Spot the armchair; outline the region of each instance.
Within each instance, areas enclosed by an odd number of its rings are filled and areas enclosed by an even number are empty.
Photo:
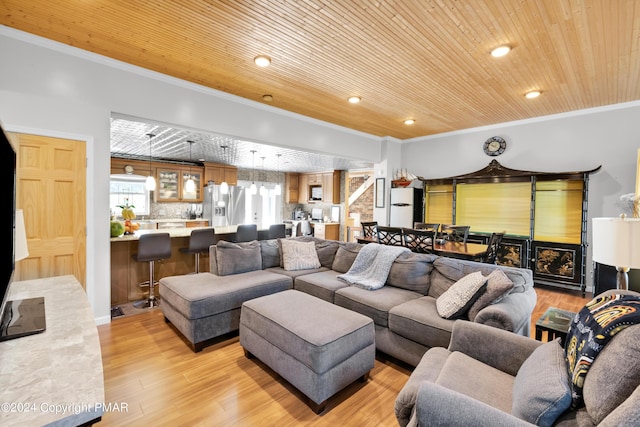
[[[427,351],[396,399],[395,406],[396,417],[400,425],[448,425],[482,426],[493,425],[526,426],[534,425],[593,426],[639,425],[640,421],[640,364],[634,362],[640,354],[640,325],[629,326],[613,337],[594,361],[584,382],[584,407],[575,410],[570,408],[571,396],[564,352],[557,340],[545,343],[482,324],[459,320],[454,324],[449,348],[435,347]]]

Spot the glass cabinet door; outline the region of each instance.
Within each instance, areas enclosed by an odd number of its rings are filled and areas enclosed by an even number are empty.
[[[175,170],[158,168],[158,174],[157,197],[158,201],[175,201],[179,200],[179,180],[180,176],[178,170]]]
[[[202,185],[202,172],[194,170],[190,171],[186,170],[182,170],[182,200],[195,201],[201,201],[202,199],[201,191]],[[195,186],[195,191],[187,191],[186,184],[190,177],[194,180]]]

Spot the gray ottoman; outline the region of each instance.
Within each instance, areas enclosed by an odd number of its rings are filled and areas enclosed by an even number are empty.
[[[374,367],[375,353],[375,334],[373,322],[370,318],[296,290],[289,290],[258,298],[243,303],[239,326],[240,342],[248,358],[255,356],[294,386],[309,398],[311,407],[317,414],[324,411],[327,399],[357,379],[366,381],[370,370]]]

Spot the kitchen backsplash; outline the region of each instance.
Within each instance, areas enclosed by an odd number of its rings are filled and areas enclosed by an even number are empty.
[[[173,202],[171,203],[151,203],[151,219],[163,219],[184,218],[188,218],[187,212],[191,210],[195,204],[196,209],[199,208],[201,213],[202,203],[177,203]]]

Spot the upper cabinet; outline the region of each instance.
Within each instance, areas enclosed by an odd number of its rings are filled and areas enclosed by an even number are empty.
[[[203,167],[186,166],[160,165],[157,168],[156,201],[161,202],[177,202],[181,201],[196,202],[202,201],[202,193],[203,184],[202,180],[203,172]],[[196,188],[190,192],[187,187],[187,182],[190,176],[193,180]]]
[[[340,171],[334,171],[322,173],[286,173],[286,203],[308,203],[321,202],[337,204],[340,203]]]
[[[204,163],[204,184],[209,183],[207,182],[212,181],[216,184],[220,184],[223,182],[227,182],[228,185],[237,185],[237,168],[234,166],[212,163]]]

